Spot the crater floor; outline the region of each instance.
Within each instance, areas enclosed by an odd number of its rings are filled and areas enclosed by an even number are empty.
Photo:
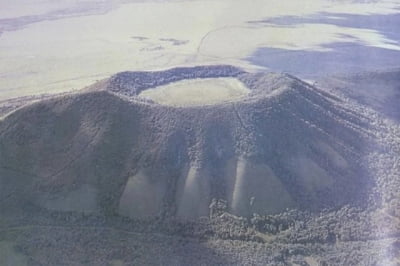
[[[251,90],[238,79],[231,77],[224,77],[222,78],[202,78],[183,80],[152,88],[143,91],[138,95],[140,97],[152,100],[157,103],[165,105],[176,106],[196,106],[217,104],[225,102],[238,100],[246,96]]]

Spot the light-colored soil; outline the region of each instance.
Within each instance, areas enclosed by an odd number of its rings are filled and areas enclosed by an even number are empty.
[[[184,80],[172,83],[143,91],[139,96],[149,99],[161,104],[176,106],[191,106],[215,104],[228,101],[234,101],[240,99],[249,93],[251,91],[241,82],[235,78],[207,78],[203,79]]]

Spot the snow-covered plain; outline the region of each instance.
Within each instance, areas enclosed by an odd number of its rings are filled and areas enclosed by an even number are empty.
[[[161,69],[179,65],[192,65],[221,63],[238,65],[250,69],[258,67],[249,58],[258,48],[278,48],[287,51],[296,50],[328,52],[327,45],[338,42],[354,43],[396,51],[400,50],[398,41],[367,25],[361,27],[341,26],[323,23],[299,23],[295,25],[276,25],[272,23],[256,23],[268,19],[287,17],[295,17],[308,18],[316,15],[341,20],[333,14],[344,14],[364,16],[398,14],[400,3],[396,1],[365,2],[316,0],[298,1],[271,1],[255,0],[251,2],[223,0],[187,1],[90,1],[85,4],[70,0],[62,0],[57,6],[52,2],[41,0],[17,2],[6,0],[0,0],[0,99],[8,98],[31,94],[67,91],[80,88],[119,71]]]

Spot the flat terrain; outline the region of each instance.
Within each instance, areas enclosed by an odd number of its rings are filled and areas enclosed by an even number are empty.
[[[62,0],[55,2],[47,0],[17,1],[3,0],[0,12],[0,100],[35,94],[64,92],[81,88],[120,71],[162,69],[179,65],[220,64],[235,64],[250,68],[264,67],[273,71],[284,71],[293,74],[328,73],[339,70],[348,71],[359,70],[369,66],[386,66],[396,64],[399,60],[399,36],[397,27],[400,23],[398,12],[399,4],[394,1],[344,1],[312,0],[303,5],[293,0],[288,5],[278,5],[261,0],[254,0],[251,6],[244,2],[227,0],[202,2],[198,1],[154,1],[124,0],[104,1],[96,0],[81,2]]]
[[[176,82],[146,90],[140,93],[139,97],[150,99],[160,104],[175,106],[192,106],[217,104],[223,102],[239,100],[241,98],[247,95],[250,91],[242,82],[235,78],[208,78],[202,79],[185,80]]]

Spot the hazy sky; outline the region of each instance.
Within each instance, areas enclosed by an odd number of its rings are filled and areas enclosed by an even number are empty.
[[[249,59],[259,54],[261,48],[283,51],[306,51],[321,54],[333,52],[336,43],[371,47],[380,51],[400,51],[399,37],[400,33],[395,23],[400,11],[400,1],[347,1],[309,0],[301,1],[263,0],[241,1],[237,0],[143,1],[92,1],[0,0],[0,87],[0,98],[13,97],[32,93],[53,92],[77,89],[119,71],[128,70],[158,69],[178,65],[228,63],[250,68],[256,67],[275,68],[266,61]],[[366,21],[364,25],[356,21]]]

